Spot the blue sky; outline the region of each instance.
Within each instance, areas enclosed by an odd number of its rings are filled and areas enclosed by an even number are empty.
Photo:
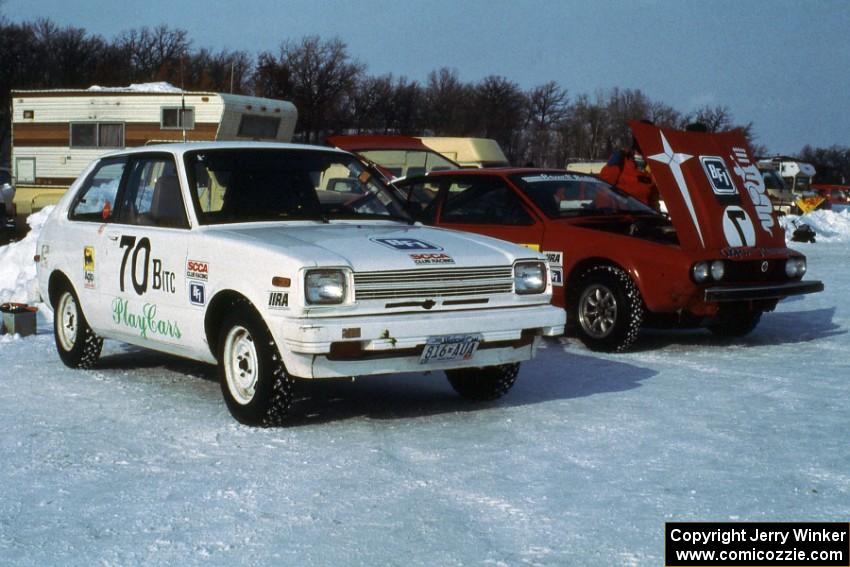
[[[490,74],[503,75],[528,88],[554,79],[573,95],[614,87],[639,88],[654,100],[660,100],[686,112],[706,103],[728,105],[738,123],[753,121],[758,142],[773,152],[794,153],[807,143],[815,146],[850,145],[850,1],[599,1],[595,2],[478,0],[382,1],[299,0],[223,2],[192,0],[161,0],[96,2],[48,0],[6,0],[0,5],[8,18],[18,21],[46,17],[110,37],[128,28],[165,23],[188,30],[194,47],[241,49],[254,53],[277,49],[281,41],[315,33],[323,37],[338,36],[348,44],[351,55],[365,63],[372,74],[392,73],[423,81],[431,70],[444,66],[456,68],[463,80],[474,81]]]

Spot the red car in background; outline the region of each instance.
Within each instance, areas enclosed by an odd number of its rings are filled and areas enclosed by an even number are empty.
[[[812,184],[811,189],[815,191],[826,200],[826,204],[825,208],[834,210],[838,212],[850,208],[850,186],[846,185],[832,184]]]
[[[720,336],[742,336],[755,328],[764,312],[773,310],[781,298],[824,290],[822,282],[801,280],[806,271],[805,256],[786,247],[783,229],[778,225],[760,174],[742,136],[737,133],[710,134],[662,129],[633,121],[632,126],[670,216],[658,212],[593,176],[559,170],[515,168],[438,171],[397,181],[396,186],[419,211],[419,219],[428,224],[492,236],[540,249],[548,256],[554,291],[553,303],[568,309],[568,323],[592,350],[619,351],[629,349],[643,324],[696,326],[703,323]],[[338,146],[354,151],[358,148],[337,139]]]

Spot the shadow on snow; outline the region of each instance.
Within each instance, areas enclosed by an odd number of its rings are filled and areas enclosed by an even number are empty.
[[[546,341],[534,360],[523,363],[516,384],[506,396],[493,402],[473,402],[462,399],[453,391],[442,371],[365,377],[356,379],[300,380],[296,382],[295,399],[287,426],[301,426],[359,418],[382,420],[415,418],[441,414],[478,411],[495,408],[508,408],[629,390],[639,387],[641,382],[658,373],[621,360],[609,360],[569,350],[564,345],[566,339]],[[123,352],[104,356],[96,367],[98,371],[144,369],[157,368],[211,381],[218,381],[217,367],[123,344]],[[163,387],[169,387],[172,380],[163,381]]]

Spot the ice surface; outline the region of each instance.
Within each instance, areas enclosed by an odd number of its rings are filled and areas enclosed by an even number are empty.
[[[809,277],[825,280],[827,292],[784,301],[749,337],[725,342],[704,331],[643,332],[631,354],[597,356],[573,340],[549,340],[534,361],[524,364],[516,387],[500,402],[467,404],[455,396],[441,373],[301,384],[291,427],[258,431],[236,424],[223,405],[214,368],[108,341],[100,364],[91,372],[66,369],[55,354],[50,321],[42,313],[37,336],[0,341],[0,565],[543,565],[562,566],[663,565],[663,522],[674,520],[846,520],[850,515],[850,370],[848,340],[850,275],[847,244],[793,244],[809,257]]]

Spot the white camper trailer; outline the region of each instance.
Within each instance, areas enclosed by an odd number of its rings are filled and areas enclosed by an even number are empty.
[[[234,140],[291,141],[298,113],[292,103],[281,100],[221,93],[183,91],[166,83],[154,83],[121,88],[93,88],[82,90],[37,90],[12,92],[12,166],[16,184],[15,204],[19,218],[57,201],[73,181],[91,161],[108,152],[160,142]]]

